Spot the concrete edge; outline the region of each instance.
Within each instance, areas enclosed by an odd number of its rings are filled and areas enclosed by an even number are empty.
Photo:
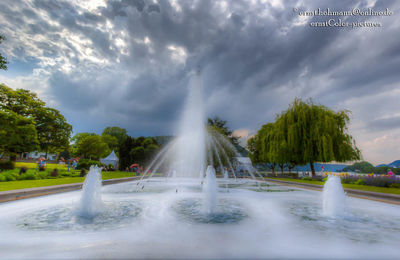
[[[48,186],[34,188],[20,189],[16,190],[4,191],[0,192],[0,203],[5,202],[35,197],[65,192],[79,190],[83,187],[83,183],[73,183],[71,184],[67,184]],[[130,177],[113,179],[103,180],[102,183],[104,185],[108,185],[126,182],[138,180],[143,177],[139,176],[137,177]]]
[[[400,205],[400,195],[393,194],[383,193],[368,191],[358,190],[354,189],[344,188],[344,190],[348,196],[354,197],[357,198],[367,199],[391,204]],[[286,181],[279,180],[275,180],[270,178],[266,178],[263,180],[278,183],[285,185],[292,186],[320,191],[322,191],[323,187],[323,186],[315,184],[302,183]]]

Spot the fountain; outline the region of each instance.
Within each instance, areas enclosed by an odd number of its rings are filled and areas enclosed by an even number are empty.
[[[214,213],[217,201],[217,192],[218,186],[215,173],[215,168],[214,170],[213,166],[209,165],[207,168],[205,180],[203,187],[203,193],[205,194],[204,205],[204,209],[207,214],[212,214]]]
[[[323,214],[330,217],[336,217],[343,216],[345,212],[345,202],[346,198],[341,182],[340,177],[333,175],[328,175],[328,179],[324,185],[323,192]]]
[[[101,212],[103,205],[101,197],[101,188],[102,184],[101,173],[101,168],[91,165],[89,172],[86,177],[82,189],[82,194],[80,202],[77,210],[77,214],[82,217],[89,218],[93,218]]]
[[[159,153],[145,171],[155,173],[163,170],[167,172],[166,176],[170,177],[190,179],[200,181],[206,175],[205,168],[209,165],[223,169],[222,173],[227,178],[230,173],[224,169],[228,168],[232,176],[236,177],[231,161],[234,156],[238,156],[236,149],[227,138],[219,133],[216,129],[205,126],[205,119],[203,101],[203,86],[200,72],[192,73],[188,88],[188,94],[180,121],[177,128],[177,137]],[[254,177],[252,168],[248,172]],[[145,176],[141,176],[143,182]]]
[[[177,131],[178,137],[163,148],[144,172],[164,173],[165,177],[143,176],[140,180],[101,187],[101,170],[93,166],[86,178],[82,192],[76,191],[0,204],[0,245],[2,258],[186,258],[330,258],[380,258],[397,258],[400,238],[400,210],[398,206],[354,198],[346,198],[347,214],[343,214],[345,196],[338,177],[331,176],[325,185],[323,195],[323,203],[319,200],[320,192],[285,187],[269,183],[267,189],[260,189],[260,182],[254,178],[236,180],[235,172],[230,161],[235,152],[228,140],[213,129],[205,127],[202,99],[202,84],[200,76],[195,73],[190,81],[188,98]],[[229,192],[217,188],[224,183]],[[253,176],[257,173],[250,169],[249,173]],[[221,172],[224,178],[216,178]]]

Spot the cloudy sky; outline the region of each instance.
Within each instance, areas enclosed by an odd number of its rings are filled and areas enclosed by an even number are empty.
[[[350,130],[362,151],[365,160],[375,163],[388,163],[400,157],[400,3],[395,1],[326,1],[234,0],[230,1],[202,0],[116,0],[112,1],[98,0],[87,1],[1,0],[0,5],[0,33],[8,38],[0,46],[0,52],[9,60],[9,70],[0,72],[0,82],[14,88],[25,88],[36,92],[48,105],[59,109],[73,126],[75,133],[84,131],[100,133],[104,127],[114,125],[126,128],[131,135],[172,135],[185,99],[190,72],[201,68],[205,91],[205,101],[208,116],[217,115],[228,121],[230,127],[244,137],[257,131],[261,125],[274,120],[275,114],[287,108],[295,97],[308,98],[334,109],[348,109],[352,111]],[[388,16],[348,16],[344,17],[300,16],[300,11],[312,11],[318,8],[345,12],[357,8],[381,11],[387,8],[394,14]],[[329,20],[329,17],[351,22],[379,22],[382,26],[377,28],[311,27],[310,22]]]

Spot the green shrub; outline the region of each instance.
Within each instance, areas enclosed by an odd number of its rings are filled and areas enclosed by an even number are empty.
[[[311,177],[302,177],[302,180],[311,181],[314,179]]]
[[[100,167],[104,165],[98,161],[86,159],[80,159],[77,166],[77,169],[84,169],[88,170],[89,169],[91,165],[96,165]]]
[[[39,172],[37,175],[38,178],[41,179],[48,179],[49,177],[49,173],[47,172]]]
[[[349,178],[342,178],[341,181],[341,183],[346,184],[354,184],[355,182],[353,179]]]
[[[24,173],[19,176],[18,175],[18,180],[35,180],[39,178],[35,175],[35,174],[31,172],[26,172],[28,173]]]
[[[67,177],[72,176],[72,172],[69,172],[65,170],[59,170],[59,175],[63,177]]]
[[[2,174],[0,174],[0,182],[4,182],[7,181],[6,177]]]
[[[20,175],[26,173],[27,171],[27,167],[21,167],[19,173]]]
[[[30,172],[26,173],[26,180],[34,180],[38,179],[36,175],[34,173]]]
[[[45,166],[44,165],[40,165],[39,167],[39,171],[45,171]]]
[[[17,179],[18,178],[11,173],[6,173],[6,175],[5,173],[6,181],[16,181]]]
[[[0,161],[0,169],[3,170],[11,170],[15,168],[15,163],[11,161]]]
[[[358,179],[356,182],[355,180],[355,184],[360,185],[365,185],[366,183],[367,182],[363,179],[362,178]]]

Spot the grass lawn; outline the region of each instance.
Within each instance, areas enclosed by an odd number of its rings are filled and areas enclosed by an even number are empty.
[[[24,180],[16,181],[0,182],[0,191],[6,191],[10,190],[30,188],[47,186],[58,185],[64,184],[79,183],[84,181],[84,177],[67,177],[63,178],[48,179],[32,180]],[[136,176],[136,173],[132,172],[121,172],[118,171],[114,172],[102,172],[102,178],[103,180],[119,178],[130,177]]]
[[[379,187],[363,185],[351,184],[342,184],[344,188],[354,189],[368,191],[386,193],[392,194],[396,194],[400,195],[400,189],[398,188],[393,188]],[[264,178],[267,180],[269,179],[287,181],[301,183],[315,184],[320,185],[324,185],[324,182],[320,181],[313,181],[297,179],[283,178]]]
[[[314,181],[298,179],[282,178],[265,178],[266,180],[270,179],[275,180],[288,181],[293,182],[304,183],[320,185],[324,185],[324,182],[320,181]]]
[[[38,167],[38,165],[37,163],[27,162],[16,162],[15,165],[16,169],[17,168],[25,167],[29,169],[34,169]],[[47,169],[55,169],[53,168],[62,169],[67,169],[68,167],[68,165],[66,164],[61,164],[47,163],[46,166]]]

